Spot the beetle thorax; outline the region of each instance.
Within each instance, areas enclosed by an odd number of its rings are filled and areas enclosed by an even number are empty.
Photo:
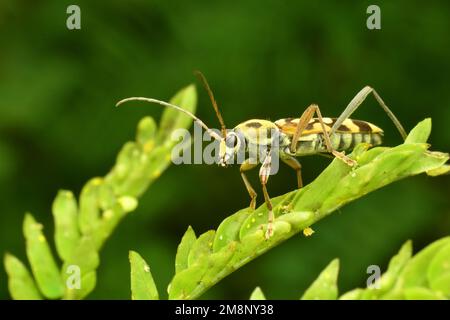
[[[273,137],[280,132],[277,126],[273,122],[266,120],[257,119],[253,119],[244,122],[235,127],[233,131],[237,133],[239,136],[244,137],[248,145],[249,144],[272,146]]]

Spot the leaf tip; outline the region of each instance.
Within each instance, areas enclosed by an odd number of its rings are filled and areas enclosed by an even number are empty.
[[[129,250],[128,255],[128,257],[130,262],[130,264],[132,260],[136,258],[140,258],[141,256],[137,252],[133,250]]]
[[[407,240],[402,246],[402,249],[406,250],[410,252],[412,252],[413,247],[413,243],[411,239]]]
[[[6,271],[8,271],[8,267],[11,263],[12,262],[16,259],[15,256],[7,251],[7,252],[4,253],[3,260],[4,266]]]
[[[406,138],[404,143],[406,144],[413,143],[426,143],[430,135],[431,131],[432,123],[431,118],[425,118],[425,119],[421,121],[411,130]]]
[[[337,267],[339,267],[340,263],[340,262],[339,258],[337,258],[333,259],[330,263],[330,266]]]
[[[250,296],[250,300],[266,300],[266,298],[262,290],[258,285],[253,291]]]
[[[42,227],[42,225],[38,224],[34,217],[30,212],[26,212],[24,217],[23,224],[23,232],[26,236],[31,228],[35,225],[40,227],[41,229]]]

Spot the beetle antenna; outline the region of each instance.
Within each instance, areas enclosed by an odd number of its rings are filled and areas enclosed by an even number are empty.
[[[199,80],[202,84],[206,90],[210,98],[212,104],[216,113],[216,115],[220,123],[221,127],[221,131],[224,138],[226,137],[226,127],[224,123],[223,119],[212,91],[205,77],[200,71],[196,70],[195,69],[194,74]]]
[[[116,108],[124,103],[131,101],[143,101],[151,103],[155,103],[163,106],[175,109],[187,115],[192,118],[195,122],[201,126],[207,131],[210,136],[219,141],[221,140],[221,138],[217,133],[210,129],[206,125],[206,124],[193,114],[190,112],[180,107],[170,103],[163,101],[155,99],[143,97],[131,97],[119,101],[118,103],[117,101]]]

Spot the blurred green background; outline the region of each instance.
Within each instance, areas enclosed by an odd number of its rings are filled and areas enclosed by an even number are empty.
[[[201,69],[209,79],[229,128],[249,118],[275,119],[298,116],[312,102],[319,103],[324,116],[337,116],[356,93],[367,83],[375,87],[408,130],[425,117],[433,118],[432,146],[434,150],[449,151],[450,91],[450,5],[448,1],[386,1],[377,3],[381,6],[382,29],[370,31],[366,27],[368,1],[240,1],[106,1],[49,1],[1,0],[0,8],[0,252],[10,251],[25,261],[24,242],[21,231],[24,212],[29,210],[44,224],[47,237],[52,239],[51,203],[59,188],[70,189],[78,193],[85,182],[91,177],[105,174],[113,164],[117,152],[126,141],[133,138],[137,121],[145,115],[160,116],[162,108],[152,107],[113,109],[119,98],[138,95],[167,99],[182,87],[194,81],[192,70]],[[384,270],[389,259],[406,239],[413,239],[415,250],[450,232],[450,177],[431,178],[419,176],[390,185],[343,208],[314,227],[316,232],[311,238],[295,237],[237,271],[208,292],[203,298],[247,298],[255,286],[260,285],[269,298],[296,299],[332,258],[341,258],[340,288],[342,292],[365,284],[367,265],[378,263]],[[249,200],[237,167],[224,169],[205,165],[183,165],[170,167],[141,199],[139,208],[122,222],[102,251],[97,287],[89,298],[114,299],[130,297],[128,250],[137,250],[148,260],[162,297],[166,297],[166,287],[173,273],[176,247],[187,226],[192,225],[198,234],[217,226],[228,215],[248,205]],[[372,97],[353,117],[370,121],[384,128],[387,146],[401,143],[401,137]],[[295,174],[284,165],[278,174],[270,179],[269,192],[273,196],[293,190],[296,185]],[[320,157],[302,158],[304,181],[309,182],[322,171],[330,160]],[[205,91],[199,86],[198,116],[211,126],[218,126]],[[82,30],[70,31],[66,28],[66,7],[78,3],[82,14]],[[6,277],[2,264],[0,272],[0,298],[8,298]],[[249,175],[256,187],[258,179],[256,170]]]

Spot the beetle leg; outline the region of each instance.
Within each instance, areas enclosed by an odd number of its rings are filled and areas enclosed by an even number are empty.
[[[344,153],[336,151],[332,146],[330,139],[330,137],[323,119],[318,105],[312,104],[306,109],[300,118],[298,124],[297,129],[293,137],[291,144],[291,152],[295,155],[298,140],[303,132],[306,128],[309,123],[309,121],[313,118],[314,114],[317,114],[324,138],[327,151],[343,161],[348,165],[352,166],[356,165],[356,162],[345,155]]]
[[[274,216],[272,203],[270,198],[268,194],[266,186],[271,172],[271,156],[270,152],[268,152],[263,162],[259,172],[260,181],[262,186],[265,202],[269,211],[268,216],[268,221],[266,233],[264,238],[269,239],[273,234],[273,228]]]
[[[250,162],[249,158],[241,164],[240,169],[241,176],[244,182],[246,188],[251,198],[250,207],[253,211],[256,207],[256,200],[257,194],[253,188],[248,180],[246,174],[245,176],[245,171],[251,170],[252,169],[258,165],[256,164],[250,163]]]
[[[346,108],[339,117],[334,124],[330,132],[330,135],[334,134],[334,133],[345,120],[349,118],[354,111],[362,104],[370,93],[372,93],[379,104],[387,114],[396,127],[400,133],[403,139],[406,139],[407,135],[403,127],[400,122],[378,94],[373,88],[369,86],[365,86],[350,102]]]
[[[286,156],[288,157],[282,157],[281,160],[288,165],[293,169],[296,171],[298,186],[299,190],[303,185],[301,171],[301,165],[298,161],[298,160],[291,156]]]

